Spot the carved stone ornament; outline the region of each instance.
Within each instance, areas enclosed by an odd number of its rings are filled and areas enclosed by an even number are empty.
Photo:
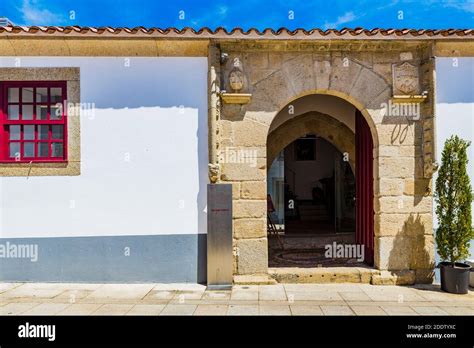
[[[211,183],[216,183],[218,180],[220,173],[220,168],[218,164],[208,164],[208,171],[209,179]]]
[[[230,71],[229,76],[229,84],[233,92],[237,93],[243,88],[244,82],[244,76],[242,71],[238,68],[235,68]]]
[[[427,163],[424,164],[424,177],[427,178],[432,178],[433,174],[439,169],[439,163],[438,163],[435,161]]]
[[[394,91],[394,95],[402,94],[405,95],[416,95],[420,93],[419,72],[419,68],[416,66],[407,62],[399,64],[394,64],[392,67],[393,77]]]

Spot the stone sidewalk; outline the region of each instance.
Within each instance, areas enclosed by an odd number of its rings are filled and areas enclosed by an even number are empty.
[[[380,286],[365,284],[291,284],[265,285],[239,285],[228,291],[207,291],[204,285],[194,284],[80,284],[58,283],[0,283],[0,315],[474,315],[474,288],[466,295],[455,295],[441,292],[438,285],[420,285],[411,287],[399,286]]]

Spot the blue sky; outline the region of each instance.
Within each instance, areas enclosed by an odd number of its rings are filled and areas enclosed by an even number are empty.
[[[180,28],[187,26],[197,28],[207,26],[213,28],[221,26],[226,28],[241,27],[245,29],[253,27],[261,29],[268,27],[276,29],[286,27],[290,29],[301,28],[334,28],[339,29],[344,27],[423,28],[437,29],[448,28],[472,28],[474,23],[474,0],[420,0],[416,1],[400,0],[377,1],[373,0],[341,0],[337,1],[285,0],[262,1],[250,0],[216,0],[212,1],[180,0],[16,0],[0,0],[0,17],[7,17],[17,25],[70,25],[93,26],[123,26],[168,27],[172,26]]]

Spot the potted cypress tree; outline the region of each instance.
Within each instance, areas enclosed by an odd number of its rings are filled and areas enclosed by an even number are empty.
[[[468,161],[467,156],[467,149],[471,143],[452,135],[446,142],[442,154],[442,162],[436,182],[436,190],[435,197],[437,205],[436,210],[439,226],[436,232],[436,241],[439,255],[442,261],[440,265],[441,281],[441,290],[457,294],[464,294],[468,293],[470,265],[461,262],[469,257],[469,248],[471,239],[474,238],[472,227],[471,207],[472,197],[471,187],[466,167]]]

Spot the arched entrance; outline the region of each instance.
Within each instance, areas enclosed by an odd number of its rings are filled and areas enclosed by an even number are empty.
[[[356,215],[360,224],[357,235],[367,249],[365,254],[373,256],[374,270],[352,268],[350,278],[359,281],[410,283],[417,281],[430,281],[433,271],[433,253],[431,175],[433,168],[433,98],[429,98],[421,105],[419,121],[386,115],[386,107],[394,101],[393,68],[400,62],[403,52],[386,52],[379,49],[377,64],[373,59],[375,53],[347,50],[341,51],[331,44],[331,52],[318,50],[309,51],[298,45],[257,45],[243,46],[233,42],[224,48],[230,56],[223,65],[218,54],[213,54],[215,65],[220,67],[221,76],[213,81],[223,90],[232,90],[227,78],[235,67],[234,62],[238,61],[243,73],[243,89],[230,99],[223,98],[221,104],[210,105],[210,155],[215,157],[210,166],[210,175],[217,183],[232,183],[234,279],[237,283],[256,282],[255,277],[260,277],[264,284],[270,277],[279,281],[328,281],[328,276],[335,281],[347,281],[342,268],[337,272],[327,269],[321,276],[313,269],[297,274],[276,273],[268,265],[267,201],[267,176],[269,157],[275,156],[297,138],[284,140],[284,131],[274,147],[269,136],[286,122],[311,112],[318,112],[336,119],[356,134],[356,114],[363,117],[366,134],[371,136],[374,150],[370,149],[369,136],[359,143],[354,136],[354,144],[365,144],[365,157],[372,160],[359,163],[355,152],[349,155],[349,163],[357,178],[361,165],[367,175],[358,177],[362,183],[373,186],[361,190],[357,205],[366,214]],[[253,161],[220,161],[219,156],[227,151],[251,153]],[[422,80],[426,90],[432,90],[432,70],[426,62]],[[337,141],[344,132],[343,127],[332,133],[332,140],[319,133],[319,138],[328,141],[342,153]],[[309,98],[312,103],[304,103],[305,98]],[[315,134],[308,132],[297,137]],[[363,124],[357,121],[357,129]],[[372,206],[376,212],[369,212]]]
[[[361,112],[356,108],[340,98],[327,97],[328,101],[344,105],[339,114],[329,107],[331,115],[317,111],[310,111],[288,117],[285,107],[273,120],[267,139],[267,176],[269,244],[269,267],[293,267],[360,266],[362,262],[373,266],[374,256],[374,236],[373,141],[370,129]],[[311,104],[311,95],[302,98],[306,104]],[[292,105],[298,105],[299,101],[295,100]]]

